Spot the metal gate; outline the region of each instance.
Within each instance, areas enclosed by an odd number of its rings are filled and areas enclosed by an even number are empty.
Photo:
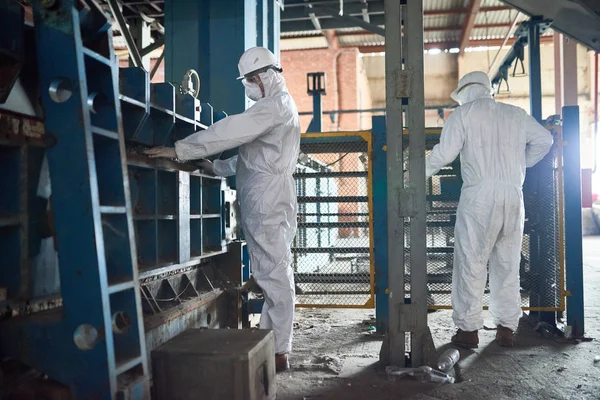
[[[302,134],[301,155],[295,177],[297,185],[298,207],[298,232],[293,244],[293,264],[296,285],[297,307],[374,308],[374,276],[372,199],[371,186],[372,179],[371,156],[371,132],[331,132]]]
[[[373,217],[373,182],[386,182],[385,168],[373,175],[373,132],[331,132],[303,134],[301,148],[303,154],[295,175],[298,199],[298,232],[293,245],[293,265],[296,282],[298,307],[371,308],[375,307],[375,296],[387,296],[387,279],[376,278],[380,288],[375,286],[374,235],[387,235],[387,210],[377,210],[376,215],[385,221],[376,222]],[[523,189],[526,215],[520,269],[522,306],[525,311],[564,311],[565,297],[562,141],[560,126],[549,127],[555,138],[555,144],[550,153],[534,168],[528,169]],[[427,181],[427,246],[428,304],[430,309],[450,309],[456,211],[462,185],[459,158]],[[410,228],[408,218],[405,222],[405,301],[410,302]],[[442,128],[427,128],[426,133],[426,155],[439,141]],[[405,179],[408,179],[408,131],[403,134]],[[377,265],[377,275],[387,276],[387,259],[384,255],[383,265]],[[486,285],[484,308],[489,304],[489,289]],[[374,232],[373,223],[377,224],[379,232]],[[387,249],[376,250],[387,255]]]

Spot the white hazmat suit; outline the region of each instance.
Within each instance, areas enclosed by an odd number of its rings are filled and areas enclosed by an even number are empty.
[[[291,246],[297,227],[297,210],[296,187],[293,175],[299,154],[300,136],[300,124],[297,108],[287,89],[283,76],[271,68],[259,74],[264,90],[264,99],[258,85],[245,82],[246,94],[257,102],[242,114],[230,116],[201,131],[175,143],[175,148],[178,159],[187,160],[203,158],[239,146],[239,155],[226,160],[215,160],[213,167],[217,176],[229,176],[236,174],[237,193],[240,204],[242,227],[247,243],[253,277],[263,292],[265,299],[260,322],[260,329],[272,329],[275,337],[275,350],[278,355],[291,352],[295,294],[295,288],[293,276]]]
[[[483,328],[482,303],[489,261],[490,309],[495,324],[516,331],[521,314],[519,270],[524,222],[524,209],[522,187],[524,181],[526,168],[534,166],[549,152],[553,142],[551,134],[521,108],[497,102],[492,98],[489,78],[482,72],[474,72],[463,77],[452,96],[460,105],[452,113],[444,125],[439,143],[433,148],[426,165],[427,177],[432,176],[460,155],[463,184],[456,217],[452,295],[453,319],[457,327],[463,331],[470,332]]]

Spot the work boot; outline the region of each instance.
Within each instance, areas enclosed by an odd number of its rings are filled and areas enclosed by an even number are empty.
[[[506,327],[500,326],[502,325],[498,325],[497,328],[496,336],[496,340],[499,345],[503,347],[513,347],[514,345],[514,334],[512,330]]]
[[[282,353],[284,354],[276,354],[275,356],[275,360],[276,372],[282,372],[287,370],[291,367],[290,366],[287,353]]]
[[[469,332],[458,329],[457,333],[451,338],[451,342],[457,346],[469,349],[478,348],[479,339],[478,338],[478,331],[473,331]]]

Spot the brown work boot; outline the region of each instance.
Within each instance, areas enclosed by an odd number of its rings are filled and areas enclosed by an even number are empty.
[[[478,331],[473,331],[469,332],[458,329],[457,333],[451,338],[451,342],[457,346],[469,349],[478,348],[479,339],[478,338]]]
[[[513,347],[514,345],[514,334],[512,330],[508,328],[498,325],[497,328],[496,336],[496,340],[499,345],[503,347]]]
[[[287,353],[282,353],[284,354],[276,354],[275,356],[275,360],[276,372],[282,372],[287,370],[291,367],[290,366]]]

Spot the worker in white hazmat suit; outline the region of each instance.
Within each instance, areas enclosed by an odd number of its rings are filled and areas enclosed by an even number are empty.
[[[524,181],[526,168],[534,166],[549,152],[553,142],[551,134],[523,109],[495,101],[492,97],[492,89],[489,77],[484,72],[471,72],[460,79],[458,87],[450,96],[461,105],[454,110],[444,125],[439,142],[433,149],[426,163],[426,173],[429,178],[460,155],[463,184],[456,217],[452,295],[453,319],[459,331],[451,339],[454,344],[473,349],[478,346],[478,329],[482,328],[482,300],[486,284],[487,268],[489,262],[490,311],[497,328],[496,341],[503,346],[513,346],[514,334],[521,316],[519,271],[524,223],[524,209],[522,187]]]
[[[300,136],[300,124],[297,108],[288,91],[277,60],[269,50],[261,47],[256,47],[248,50],[241,56],[238,67],[247,97],[257,103],[241,114],[230,116],[197,133],[175,143],[175,148],[154,148],[145,152],[152,157],[172,157],[183,161],[203,158],[239,146],[239,154],[227,160],[215,160],[213,164],[204,161],[204,168],[212,171],[217,176],[237,175],[237,192],[240,205],[242,227],[247,242],[253,278],[264,294],[265,300],[261,315],[260,328],[273,330],[275,338],[276,362],[277,370],[289,369],[288,355],[291,351],[294,312],[295,288],[292,267],[291,245],[297,229],[297,208],[296,187],[293,175],[299,154]]]

